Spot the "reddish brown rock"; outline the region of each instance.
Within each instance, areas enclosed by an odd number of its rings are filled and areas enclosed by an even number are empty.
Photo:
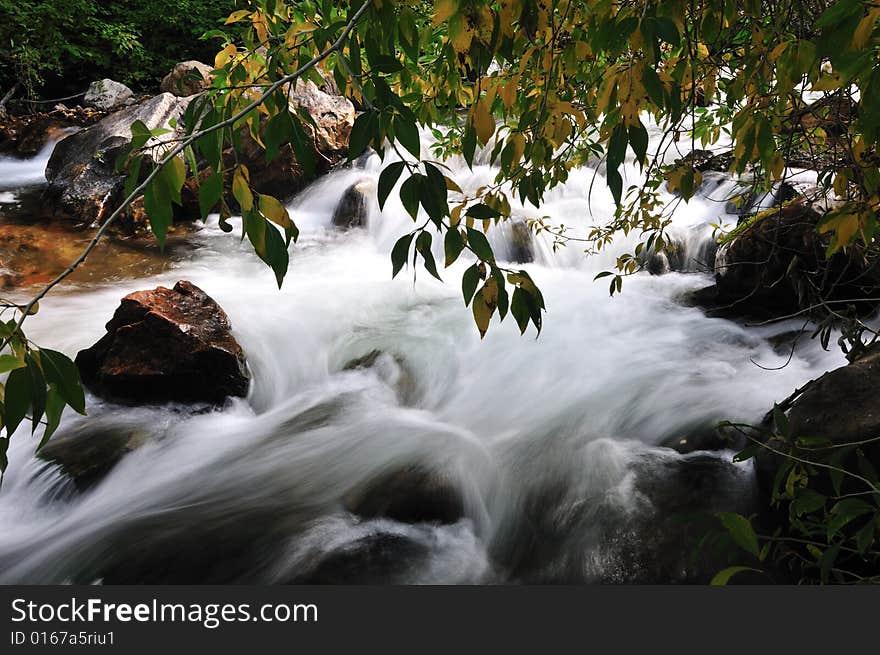
[[[215,301],[189,281],[179,281],[172,290],[161,286],[155,289],[135,292],[125,297],[107,327],[107,334],[92,347],[80,352],[76,359],[84,383],[99,394],[116,399],[138,401],[221,402],[228,396],[244,396],[247,392],[248,378],[243,350],[231,334],[228,317]]]

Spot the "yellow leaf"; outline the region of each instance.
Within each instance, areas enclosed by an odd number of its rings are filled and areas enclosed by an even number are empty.
[[[214,66],[215,70],[224,67],[237,53],[237,46],[230,44],[218,53],[215,58]]]
[[[249,187],[247,167],[242,166],[237,166],[233,176],[232,187],[233,195],[243,211],[251,211],[253,208],[253,196]]]
[[[520,161],[525,149],[525,138],[523,134],[519,132],[512,134],[509,140],[513,145],[513,157],[512,161],[514,164]]]
[[[294,225],[290,218],[287,210],[282,203],[272,196],[259,194],[260,212],[269,220],[286,230],[293,229]]]
[[[514,76],[506,81],[502,87],[499,95],[506,109],[510,109],[514,102],[519,84],[519,76]]]
[[[487,144],[495,132],[495,122],[486,103],[482,98],[475,103],[473,110],[472,121],[478,138],[483,145]]]
[[[876,23],[880,15],[880,7],[875,7],[861,20],[854,31],[851,43],[853,49],[862,49],[867,45],[873,32]]]
[[[836,238],[836,244],[837,248],[847,245],[858,232],[860,227],[859,215],[854,213],[840,213],[830,220],[821,225],[818,230],[821,234],[834,231]]]
[[[438,26],[458,11],[458,0],[436,0],[435,5],[435,9],[433,19],[433,25]]]
[[[241,20],[252,13],[250,11],[245,9],[236,11],[229,15],[225,22],[226,25],[232,24]]]

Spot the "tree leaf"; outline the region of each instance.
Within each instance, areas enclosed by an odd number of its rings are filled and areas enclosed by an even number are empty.
[[[397,139],[417,160],[421,155],[419,131],[415,123],[402,115],[398,115],[394,117],[394,132]]]
[[[754,556],[758,558],[760,550],[756,534],[749,520],[740,514],[729,512],[720,512],[716,514],[720,520],[722,524],[736,544]]]
[[[75,363],[64,354],[50,349],[42,348],[39,351],[40,359],[47,382],[55,385],[60,396],[72,409],[82,415],[86,415],[84,393],[78,369]]]
[[[397,241],[392,249],[391,255],[392,263],[392,280],[397,275],[406,263],[408,258],[409,248],[415,234],[411,233],[402,237]]]
[[[377,193],[380,210],[384,208],[385,202],[393,189],[405,167],[404,161],[397,161],[391,163],[382,170],[379,176],[377,187]]]
[[[454,228],[448,229],[444,238],[445,263],[445,267],[448,267],[457,260],[464,248],[464,242],[459,231]]]
[[[462,279],[462,290],[465,306],[468,306],[471,302],[473,298],[480,280],[481,276],[478,264],[473,264],[465,270]]]
[[[731,578],[741,572],[750,571],[761,573],[761,571],[752,567],[742,566],[731,566],[720,571],[714,576],[710,582],[710,585],[715,586],[724,586],[728,584]]]
[[[484,261],[494,261],[494,254],[490,245],[485,235],[481,232],[472,228],[467,228],[467,236],[468,244],[477,256]]]

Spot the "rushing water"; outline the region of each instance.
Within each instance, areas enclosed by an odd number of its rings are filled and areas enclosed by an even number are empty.
[[[302,232],[282,291],[247,246],[211,225],[192,237],[198,246],[193,255],[159,276],[70,291],[48,298],[30,324],[31,339],[74,354],[100,337],[122,294],[186,278],[204,289],[226,310],[249,361],[253,380],[248,398],[230,400],[222,410],[194,414],[179,406],[123,407],[88,397],[89,418],[69,415],[60,435],[116,430],[139,435],[145,445],[127,455],[96,487],[77,493],[59,470],[33,456],[35,441],[22,429],[11,444],[9,468],[0,497],[0,583],[116,580],[232,582],[350,581],[422,583],[656,581],[688,579],[682,560],[665,552],[676,547],[661,527],[671,509],[747,509],[753,483],[749,464],[731,465],[731,451],[681,455],[658,444],[724,418],[753,421],[809,378],[841,363],[841,357],[808,344],[787,361],[767,340],[792,325],[748,328],[683,305],[680,296],[711,281],[706,273],[637,274],[613,299],[595,273],[610,267],[626,241],[598,257],[586,259],[572,244],[554,253],[551,241],[538,239],[534,263],[525,266],[543,291],[548,309],[543,333],[520,336],[512,319],[494,324],[481,342],[458,289],[464,261],[442,272],[446,285],[411,269],[391,281],[389,252],[396,239],[413,225],[393,193],[383,213],[371,206],[368,229],[335,233],[329,223],[343,189],[358,181],[374,188],[381,164],[374,158],[364,168],[338,171],[316,182],[293,202],[292,211]],[[447,476],[463,496],[465,517],[448,525],[359,518],[346,510],[346,499],[376,479],[412,465]],[[609,219],[613,206],[600,173],[588,198],[594,170],[584,167],[549,195],[542,208],[516,206],[514,216],[546,215],[574,229]],[[718,220],[732,221],[722,202],[736,185],[721,178],[676,212],[672,232],[682,241],[689,260],[697,261]],[[448,162],[462,189],[472,191],[495,176],[490,166]],[[0,163],[5,187],[21,186],[44,161]],[[345,363],[376,350],[385,353],[373,367],[348,370]],[[489,235],[500,254],[508,251],[504,233]]]

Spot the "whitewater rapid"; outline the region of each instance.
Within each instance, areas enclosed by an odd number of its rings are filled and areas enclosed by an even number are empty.
[[[609,251],[587,259],[575,244],[555,251],[547,238],[535,241],[535,262],[524,265],[543,292],[548,310],[539,339],[532,328],[521,337],[512,318],[493,325],[481,341],[459,291],[466,260],[440,272],[446,283],[408,269],[392,281],[389,253],[397,238],[414,227],[395,194],[381,213],[372,196],[367,229],[338,232],[330,227],[333,210],[345,188],[357,182],[374,189],[382,165],[375,156],[362,168],[339,170],[317,181],[292,201],[291,213],[302,231],[282,290],[248,245],[220,232],[214,220],[194,236],[195,254],[166,274],[98,287],[68,289],[46,299],[28,327],[32,341],[73,354],[97,341],[124,293],[186,279],[201,287],[225,309],[248,359],[253,381],[247,398],[230,400],[222,410],[196,414],[175,406],[125,407],[88,396],[89,418],[66,415],[61,434],[90,429],[124,429],[145,435],[146,444],[128,455],[94,488],[76,493],[60,471],[32,454],[37,440],[22,430],[14,436],[0,501],[0,583],[100,582],[106,568],[145,570],[158,581],[279,583],[301,581],[342,569],[336,581],[426,583],[651,581],[645,554],[655,546],[650,526],[662,509],[665,484],[698,457],[723,459],[723,480],[712,491],[719,507],[736,508],[753,492],[750,464],[729,465],[732,452],[683,455],[657,446],[670,438],[726,418],[753,422],[805,381],[843,363],[840,353],[823,351],[811,342],[790,355],[776,351],[767,339],[796,327],[788,323],[752,329],[682,304],[682,296],[711,282],[707,273],[639,274],[625,281],[623,293],[610,298],[606,284],[592,278],[635,242],[621,238]],[[416,464],[452,479],[465,500],[465,517],[450,525],[359,518],[346,510],[345,497],[371,480]],[[538,208],[513,204],[516,218],[543,216],[579,229],[610,219],[613,205],[600,172],[580,168]],[[673,228],[693,260],[712,237],[713,223],[734,221],[717,196],[708,192],[676,210]],[[496,175],[484,161],[470,169],[457,160],[447,162],[463,191],[473,191]],[[388,354],[381,366],[346,371],[346,363],[377,350]],[[35,161],[22,163],[15,179],[34,179]],[[507,252],[504,233],[489,234],[499,253]],[[402,375],[409,381],[405,399],[398,393]],[[628,164],[630,182],[640,174]]]

